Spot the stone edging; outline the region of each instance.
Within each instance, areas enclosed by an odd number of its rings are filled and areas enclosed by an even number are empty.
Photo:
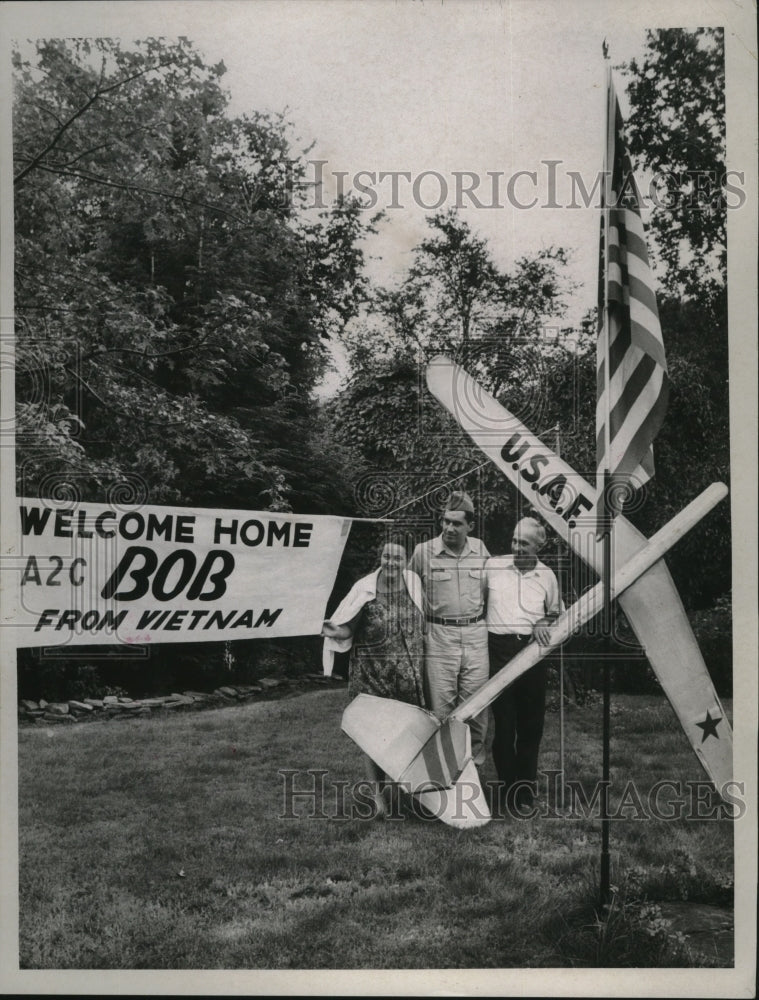
[[[143,717],[155,714],[165,715],[174,711],[194,710],[253,700],[271,700],[298,690],[305,690],[318,686],[341,686],[347,683],[343,678],[335,676],[329,677],[315,673],[309,673],[297,678],[265,677],[252,684],[222,685],[210,693],[190,690],[163,696],[155,696],[138,699],[114,695],[56,702],[21,700],[18,710],[19,721],[34,724],[72,724],[84,721],[106,720],[115,718]]]

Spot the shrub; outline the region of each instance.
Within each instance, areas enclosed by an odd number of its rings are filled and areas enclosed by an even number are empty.
[[[718,598],[713,607],[690,615],[692,626],[716,689],[721,696],[728,697],[732,695],[732,675],[733,671],[732,648],[732,611],[731,594],[727,593]]]
[[[688,617],[714,686],[720,696],[729,698],[732,694],[732,618],[731,599],[729,594],[721,596],[712,608],[688,613]],[[623,613],[617,608],[616,626],[619,642],[615,643],[612,664],[612,690],[620,693],[639,694],[658,694],[661,690],[659,682]],[[603,663],[606,652],[606,641],[595,628],[571,639],[564,647],[565,665],[585,688],[602,688]]]

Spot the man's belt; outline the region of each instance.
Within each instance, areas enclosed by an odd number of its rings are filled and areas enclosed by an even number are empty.
[[[427,616],[427,621],[437,624],[449,626],[464,626],[474,624],[485,619],[484,611],[477,615],[471,616],[456,617],[448,616],[439,617],[435,616]]]

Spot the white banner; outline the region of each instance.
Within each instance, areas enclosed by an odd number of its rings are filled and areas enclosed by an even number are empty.
[[[19,553],[13,567],[18,587],[16,630],[18,646],[209,641],[319,634],[351,522],[341,517],[156,506],[126,506],[19,499]]]

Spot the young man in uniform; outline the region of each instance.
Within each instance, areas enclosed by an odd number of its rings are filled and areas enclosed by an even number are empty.
[[[484,567],[489,554],[483,542],[469,535],[474,525],[474,508],[471,498],[465,492],[455,492],[450,497],[442,516],[442,531],[440,535],[416,546],[408,568],[420,576],[424,586],[427,611],[425,643],[425,686],[428,707],[443,720],[457,705],[479,689],[489,677],[487,628],[484,619],[486,589]],[[473,758],[476,765],[484,764],[487,729],[487,711],[469,721]]]

